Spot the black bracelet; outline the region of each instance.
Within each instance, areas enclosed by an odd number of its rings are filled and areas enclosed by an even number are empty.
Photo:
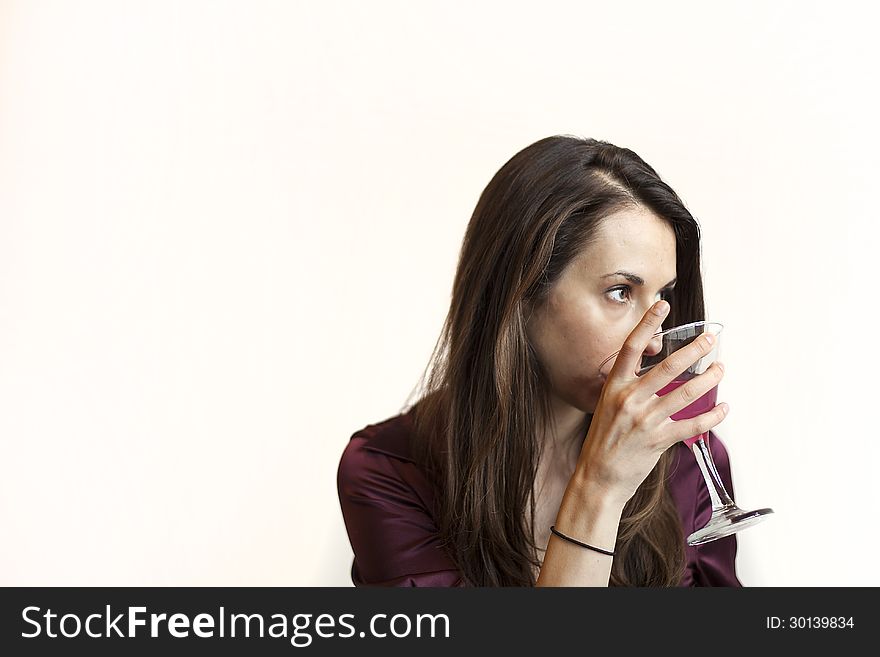
[[[597,547],[592,546],[569,537],[561,533],[555,529],[555,526],[551,526],[550,531],[557,536],[565,540],[585,548],[610,556],[614,556],[614,552],[605,550]]]

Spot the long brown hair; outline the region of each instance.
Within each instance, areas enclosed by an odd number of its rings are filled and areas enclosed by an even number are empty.
[[[677,289],[669,299],[668,326],[704,319],[698,224],[673,190],[635,152],[602,141],[557,135],[539,141],[518,152],[497,172],[479,198],[463,240],[448,314],[422,382],[420,398],[412,409],[415,429],[414,451],[436,485],[435,514],[440,538],[469,584],[479,586],[533,586],[540,563],[532,531],[535,515],[534,485],[541,448],[535,431],[550,417],[546,380],[526,333],[525,305],[544,299],[568,263],[589,243],[602,219],[617,210],[640,203],[672,226],[676,237]],[[609,584],[636,586],[669,586],[679,584],[684,568],[684,542],[679,517],[666,485],[672,450],[667,450],[623,509]]]

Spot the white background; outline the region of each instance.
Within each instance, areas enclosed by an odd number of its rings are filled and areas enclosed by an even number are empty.
[[[773,506],[777,515],[740,535],[738,569],[745,585],[878,585],[875,465],[878,458],[875,384],[878,127],[876,21],[863,2],[639,2],[150,2],[3,2],[0,10],[0,583],[10,585],[348,585],[351,554],[334,485],[339,456],[352,432],[397,413],[421,376],[444,319],[461,238],[478,196],[498,168],[518,150],[544,136],[567,133],[600,138],[637,151],[676,189],[701,225],[708,317],[726,324],[721,354],[728,370],[719,396],[732,410],[718,431],[730,449],[737,500],[744,507]]]

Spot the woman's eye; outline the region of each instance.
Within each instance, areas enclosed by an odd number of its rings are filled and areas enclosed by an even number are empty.
[[[622,287],[610,290],[608,293],[614,301],[621,304],[626,303],[629,299],[630,287]],[[617,298],[616,296],[619,292],[622,296]]]

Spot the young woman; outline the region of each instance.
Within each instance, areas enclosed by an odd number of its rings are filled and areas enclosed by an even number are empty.
[[[687,345],[640,378],[635,375],[643,354],[658,353],[653,335],[664,328],[704,319],[698,224],[672,189],[633,151],[597,140],[558,136],[540,140],[516,154],[497,172],[480,197],[464,237],[449,311],[418,401],[402,414],[355,432],[341,456],[337,484],[343,515],[355,556],[351,573],[355,585],[472,586],[742,586],[735,573],[736,536],[689,548],[683,537],[705,524],[712,510],[708,493],[692,453],[679,441],[714,428],[727,414],[724,403],[691,420],[673,421],[669,417],[721,381],[720,363],[665,397],[654,394],[712,348],[701,339]],[[709,436],[713,455],[728,491],[733,495],[727,451],[714,432]],[[607,379],[598,371],[603,359],[622,348]]]

